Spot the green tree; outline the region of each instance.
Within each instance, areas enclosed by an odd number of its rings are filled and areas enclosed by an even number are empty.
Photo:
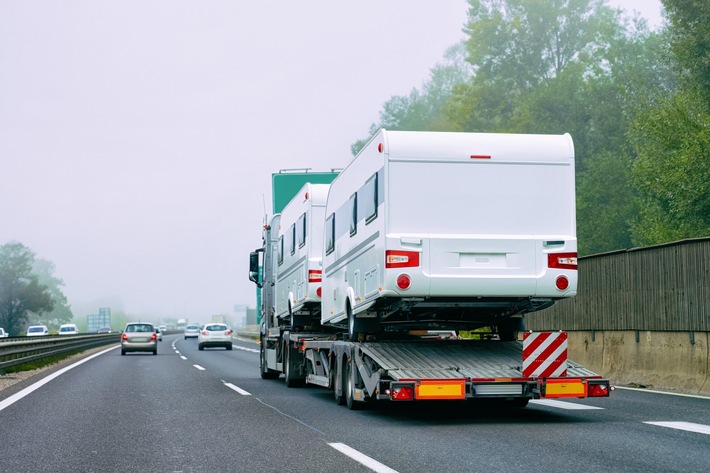
[[[0,325],[13,334],[18,334],[25,328],[28,317],[31,313],[40,314],[53,309],[51,294],[47,287],[39,283],[38,278],[32,271],[32,266],[35,258],[34,254],[30,249],[19,243],[8,243],[0,247]]]
[[[42,319],[47,321],[52,325],[60,325],[71,321],[73,317],[73,313],[66,297],[61,289],[64,284],[63,280],[54,276],[55,268],[54,263],[43,259],[35,259],[32,272],[36,275],[40,284],[46,286],[51,296],[53,304],[53,309],[42,315]],[[33,322],[39,322],[38,318],[34,319],[31,315],[30,320]]]

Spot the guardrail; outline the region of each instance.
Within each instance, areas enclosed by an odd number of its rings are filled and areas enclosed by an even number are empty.
[[[1,339],[0,344],[0,375],[4,375],[7,368],[50,357],[116,343],[120,343],[120,333],[113,333],[109,334],[91,334],[71,336],[63,336],[55,335],[40,337],[20,337]]]

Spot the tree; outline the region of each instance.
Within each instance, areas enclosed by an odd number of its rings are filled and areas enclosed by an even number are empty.
[[[38,278],[32,271],[32,267],[34,260],[34,254],[30,249],[19,243],[8,243],[0,247],[0,324],[10,332],[15,334],[21,332],[25,327],[30,312],[39,314],[53,309],[51,294],[47,287],[39,283]]]
[[[46,286],[51,296],[53,304],[53,309],[45,314],[42,315],[43,319],[49,321],[53,326],[72,321],[73,313],[65,295],[60,288],[65,285],[63,280],[54,276],[55,266],[52,262],[42,259],[35,259],[32,272],[38,277],[38,282],[42,285]]]

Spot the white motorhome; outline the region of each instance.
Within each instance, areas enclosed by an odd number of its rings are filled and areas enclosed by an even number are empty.
[[[292,327],[307,325],[314,319],[319,323],[321,296],[321,267],[323,236],[323,224],[325,213],[325,204],[329,188],[329,184],[316,184],[306,183],[284,209],[280,216],[276,242],[277,248],[274,264],[275,284],[276,316],[280,318],[290,320]]]
[[[331,184],[325,212],[325,244],[323,258],[323,293],[321,319],[322,324],[347,328],[352,341],[359,333],[419,329],[470,329],[497,324],[500,333],[516,330],[520,316],[552,305],[557,300],[577,294],[577,253],[574,176],[574,148],[571,136],[392,131],[380,130]]]

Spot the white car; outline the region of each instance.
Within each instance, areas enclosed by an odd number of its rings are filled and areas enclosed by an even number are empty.
[[[0,327],[0,338],[5,338],[9,337],[9,333],[4,330],[4,328]]]
[[[156,326],[155,328],[155,332],[157,336],[159,342],[163,340],[162,333],[162,332],[160,328]]]
[[[61,325],[58,331],[58,335],[78,335],[79,333],[77,326],[74,324],[65,324]]]
[[[184,330],[184,337],[185,339],[192,338],[198,338],[200,331],[200,326],[195,324],[190,324],[192,325],[187,325]]]
[[[232,350],[232,331],[226,324],[220,323],[208,323],[203,326],[198,335],[198,349],[203,351],[205,347],[223,347],[228,350]]]
[[[34,325],[27,328],[26,336],[44,336],[49,335],[49,331],[46,325]]]

